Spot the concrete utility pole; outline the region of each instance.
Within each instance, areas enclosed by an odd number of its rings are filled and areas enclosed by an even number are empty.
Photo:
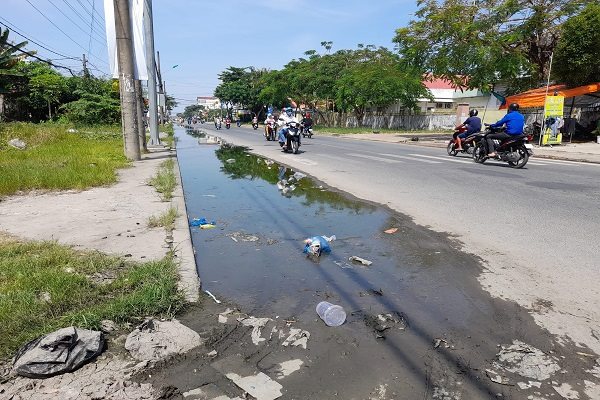
[[[158,125],[157,83],[156,80],[156,64],[154,56],[155,51],[154,46],[153,21],[152,8],[152,0],[144,0],[144,32],[146,56],[146,60],[148,75],[149,116],[150,140],[150,145],[160,145]]]
[[[139,79],[135,79],[135,89],[137,101],[137,110],[138,132],[140,151],[143,152],[147,151],[146,134],[145,130],[144,117],[144,111],[142,87],[141,81]]]
[[[163,82],[162,79],[160,65],[160,54],[157,50],[157,63],[156,65],[158,81],[159,91],[158,90],[159,101],[159,105],[160,123],[163,124],[164,122],[164,113],[162,101],[160,99],[164,94]]]
[[[134,62],[130,13],[129,4],[129,0],[113,0],[115,15],[115,23],[120,90],[121,106],[122,126],[124,138],[124,148],[125,156],[131,160],[141,160],[141,155],[139,141],[137,110],[137,100],[134,79]]]
[[[83,66],[83,71],[85,79],[90,77],[89,69],[88,71],[87,65],[87,61],[86,56],[85,54],[81,55],[83,56],[82,60]]]

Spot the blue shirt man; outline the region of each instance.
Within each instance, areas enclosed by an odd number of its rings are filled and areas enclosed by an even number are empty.
[[[510,135],[518,135],[523,134],[524,128],[525,123],[524,116],[516,110],[512,110],[507,113],[502,119],[495,123],[490,125],[491,127],[495,128],[500,127],[506,124],[506,133]]]

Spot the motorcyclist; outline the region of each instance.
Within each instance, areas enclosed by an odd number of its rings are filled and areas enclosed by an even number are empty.
[[[255,125],[259,124],[258,123],[258,120],[256,115],[255,115],[252,120],[252,124]]]
[[[481,127],[482,125],[481,120],[478,116],[478,111],[475,109],[471,109],[469,112],[469,116],[462,124],[457,127],[457,129],[464,128],[468,129],[462,133],[456,132],[452,135],[455,141],[455,146],[457,151],[462,151],[462,140],[472,135],[481,131]]]
[[[293,123],[298,123],[298,121],[294,115],[291,106],[283,109],[279,116],[278,125],[283,128],[279,130],[278,138],[280,146],[286,149],[287,135],[290,128],[286,124]],[[300,145],[300,141],[298,137],[298,145]]]
[[[303,132],[307,132],[312,126],[313,125],[313,121],[310,113],[306,113],[301,121]]]
[[[218,116],[215,116],[214,119],[215,130],[216,128],[217,130],[220,124],[220,120]]]
[[[488,154],[490,158],[496,157],[496,153],[494,149],[494,139],[503,140],[514,136],[523,135],[525,123],[524,116],[519,111],[519,104],[513,103],[508,106],[508,112],[502,119],[495,123],[488,125],[493,128],[497,128],[506,125],[505,131],[493,133],[486,135]]]

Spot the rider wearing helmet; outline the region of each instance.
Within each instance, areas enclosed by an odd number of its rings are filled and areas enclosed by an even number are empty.
[[[288,107],[283,109],[279,116],[278,125],[283,128],[279,130],[278,139],[280,146],[283,147],[286,143],[287,139],[287,135],[289,128],[285,125],[293,122],[298,123],[298,120],[294,117],[292,107]],[[300,145],[300,142],[297,143]]]
[[[505,131],[493,133],[486,136],[488,152],[488,157],[494,157],[496,156],[493,139],[503,140],[515,136],[521,135],[523,134],[525,122],[524,117],[519,111],[519,105],[516,103],[511,103],[508,108],[508,112],[502,119],[495,123],[488,126],[496,128],[506,125]]]
[[[479,112],[475,109],[471,109],[469,112],[469,116],[458,128],[466,127],[467,129],[465,132],[461,133],[456,132],[453,136],[455,140],[456,150],[462,151],[462,140],[472,135],[481,131],[481,125],[482,127],[481,119],[477,116]]]

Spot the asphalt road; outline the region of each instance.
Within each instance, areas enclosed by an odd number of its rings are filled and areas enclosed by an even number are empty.
[[[503,163],[491,162],[476,164],[465,156],[451,157],[442,149],[411,145],[357,140],[316,134],[312,139],[304,139],[298,155],[282,153],[278,144],[264,140],[261,127],[255,131],[246,127],[217,130],[209,124],[195,126],[232,143],[250,147],[252,152],[271,158],[307,173],[329,185],[369,201],[387,205],[394,210],[412,217],[416,223],[449,234],[461,242],[464,250],[482,258],[485,268],[479,279],[484,288],[496,296],[515,301],[531,310],[537,322],[554,334],[566,336],[575,343],[583,343],[600,354],[600,332],[596,331],[600,317],[597,307],[599,295],[600,221],[599,214],[600,184],[598,180],[600,165],[533,158],[524,169],[516,170]]]

